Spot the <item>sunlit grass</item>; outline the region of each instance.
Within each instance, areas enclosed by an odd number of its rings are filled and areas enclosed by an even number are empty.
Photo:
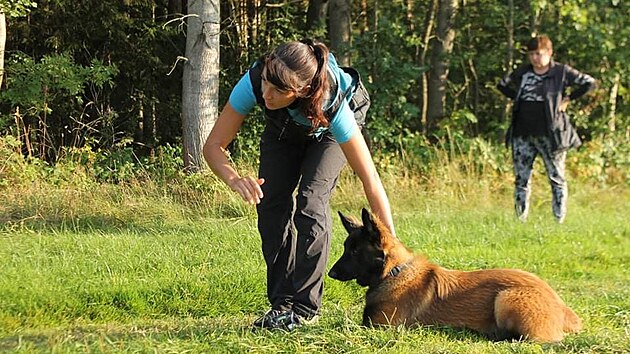
[[[254,211],[208,174],[165,185],[146,180],[118,185],[86,183],[55,185],[38,180],[2,190],[0,201],[0,336],[0,352],[190,352],[333,353],[342,352],[375,353],[620,353],[630,351],[630,221],[630,190],[627,186],[593,187],[588,183],[571,181],[569,213],[565,223],[558,226],[551,215],[549,189],[543,175],[536,174],[529,222],[519,223],[513,216],[511,178],[503,173],[483,175],[444,155],[439,169],[427,177],[393,169],[382,174],[391,199],[398,235],[406,245],[445,267],[465,270],[495,267],[520,268],[536,273],[549,282],[585,322],[585,331],[568,337],[559,345],[501,342],[495,344],[467,330],[435,328],[373,330],[359,326],[365,290],[354,283],[342,283],[327,278],[322,318],[316,325],[290,333],[251,330],[248,325],[268,307],[265,296],[265,273]],[[344,171],[331,208],[357,215],[366,204],[359,183],[350,171]],[[345,235],[335,214],[331,263],[340,255]]]

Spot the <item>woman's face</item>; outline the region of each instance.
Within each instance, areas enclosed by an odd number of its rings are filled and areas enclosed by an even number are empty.
[[[262,92],[265,103],[266,108],[271,110],[275,110],[279,109],[284,108],[292,104],[298,97],[297,93],[293,91],[280,89],[269,81],[265,80],[265,74],[263,71],[262,80]]]
[[[543,70],[547,68],[551,61],[552,51],[548,49],[538,49],[528,52],[528,57],[535,70]]]

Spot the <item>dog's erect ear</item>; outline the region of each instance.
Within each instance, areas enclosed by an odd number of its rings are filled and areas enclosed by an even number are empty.
[[[366,231],[370,237],[374,238],[374,242],[375,241],[380,244],[380,231],[377,226],[374,217],[371,212],[364,208],[362,210],[362,217],[363,225]]]
[[[365,225],[369,223],[371,223],[372,217],[371,213],[366,208],[362,208],[362,220],[364,224]]]
[[[360,225],[356,225],[356,223],[350,218],[346,216],[340,211],[338,211],[341,220],[344,227],[348,233],[350,233],[354,230],[360,227]]]

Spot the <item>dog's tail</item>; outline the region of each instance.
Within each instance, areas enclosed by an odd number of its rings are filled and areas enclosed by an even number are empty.
[[[570,307],[565,306],[564,311],[564,324],[563,331],[566,333],[572,333],[579,332],[582,328],[582,322],[580,318],[576,315],[574,311],[569,308]]]

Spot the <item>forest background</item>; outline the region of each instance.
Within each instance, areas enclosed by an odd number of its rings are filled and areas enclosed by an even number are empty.
[[[73,1],[0,0],[6,35],[4,79],[0,90],[0,135],[5,143],[28,157],[53,165],[60,159],[70,155],[103,168],[96,168],[97,178],[113,180],[124,178],[124,166],[152,158],[165,149],[180,149],[186,141],[204,139],[232,87],[253,61],[283,41],[309,37],[327,42],[341,63],[354,66],[361,72],[373,100],[368,123],[369,138],[378,160],[386,165],[393,159],[412,158],[420,169],[434,145],[476,152],[483,163],[494,163],[487,150],[501,145],[510,118],[510,103],[494,88],[500,77],[526,60],[522,45],[534,34],[547,33],[554,42],[555,59],[573,66],[598,80],[598,90],[571,104],[569,110],[580,135],[591,150],[582,173],[599,180],[611,178],[628,183],[630,100],[630,10],[626,2],[618,0],[456,1],[456,0],[406,1],[351,0],[263,1],[263,0],[191,1],[169,0]],[[211,73],[199,78],[202,86],[210,88],[193,98],[192,105],[183,81],[190,82],[185,65],[193,66],[186,42],[201,39],[217,48],[205,59],[216,64]],[[258,136],[263,121],[258,114],[249,120],[230,149],[233,157],[256,161]],[[184,147],[183,162],[187,167],[205,168],[205,163],[187,157],[195,154]],[[191,21],[203,23],[198,33],[189,34]],[[194,103],[194,98],[209,99],[210,104]]]

